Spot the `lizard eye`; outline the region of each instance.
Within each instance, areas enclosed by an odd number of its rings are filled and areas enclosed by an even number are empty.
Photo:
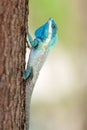
[[[53,29],[56,28],[56,27],[53,23],[52,26]]]

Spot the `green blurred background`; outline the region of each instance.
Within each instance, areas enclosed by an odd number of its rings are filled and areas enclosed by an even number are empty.
[[[58,43],[52,49],[50,53],[44,66],[41,71],[37,82],[33,93],[31,107],[31,113],[30,130],[83,130],[87,130],[87,0],[30,0],[29,3],[29,30],[32,35],[37,28],[45,22],[46,22],[49,17],[53,17],[55,21],[59,28],[58,33]]]

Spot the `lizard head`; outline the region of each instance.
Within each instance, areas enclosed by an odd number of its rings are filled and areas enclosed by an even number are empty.
[[[57,23],[55,23],[53,18],[49,18],[47,22],[36,30],[35,33],[36,38],[41,39],[39,40],[44,41],[48,39],[49,39],[48,42],[50,42],[50,40],[54,39],[54,38],[56,35],[58,28],[56,24]]]

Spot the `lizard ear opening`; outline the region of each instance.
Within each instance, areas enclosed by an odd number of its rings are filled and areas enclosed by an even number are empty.
[[[48,36],[48,30],[49,26],[48,22],[46,23],[40,27],[35,31],[35,35],[37,39],[38,38],[42,40],[45,40]]]

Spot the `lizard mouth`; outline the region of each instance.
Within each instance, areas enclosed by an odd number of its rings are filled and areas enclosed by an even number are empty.
[[[56,24],[55,23],[53,18],[49,18],[48,21],[48,22],[51,21],[52,23],[51,28],[52,26],[52,30],[53,28],[57,33],[58,28]]]

